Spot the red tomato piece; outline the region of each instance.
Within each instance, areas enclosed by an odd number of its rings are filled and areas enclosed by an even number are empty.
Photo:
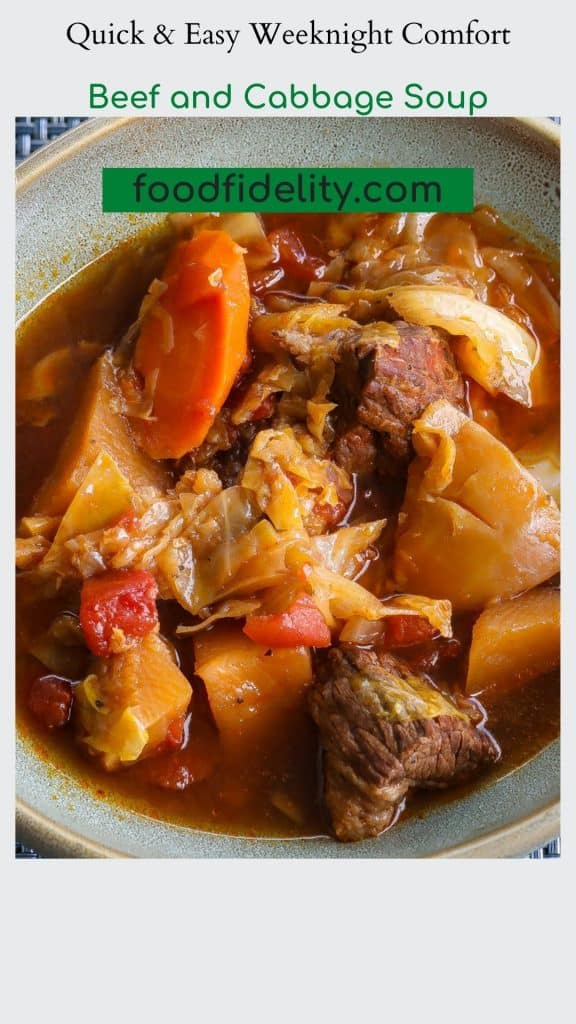
[[[107,657],[114,653],[115,631],[120,630],[127,639],[136,639],[144,636],[158,625],[158,616],[156,602],[158,588],[153,576],[145,571],[120,570],[107,572],[87,579],[82,586],[80,609],[80,621],[88,647],[95,655]]]
[[[386,646],[391,648],[413,646],[431,638],[438,630],[425,619],[420,616],[399,615],[391,617],[386,620],[385,639]]]
[[[47,675],[38,678],[33,681],[28,694],[28,707],[32,714],[48,729],[59,728],[65,725],[70,717],[73,700],[73,692],[71,682],[56,675]]]
[[[284,269],[299,280],[310,281],[322,278],[326,268],[326,260],[320,255],[320,247],[313,237],[304,239],[298,235],[294,229],[286,227],[271,232],[268,238],[274,250],[278,254],[277,259]]]
[[[331,643],[331,634],[321,613],[310,596],[302,592],[292,603],[286,611],[274,614],[252,615],[247,618],[243,631],[255,643],[272,647],[288,647],[303,646],[329,647]]]

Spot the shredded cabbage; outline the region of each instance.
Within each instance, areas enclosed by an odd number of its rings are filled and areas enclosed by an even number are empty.
[[[450,638],[452,634],[451,615],[451,605],[449,601],[436,601],[416,595],[396,595],[383,603],[383,614],[380,620],[371,621],[359,616],[349,619],[340,633],[339,638],[341,642],[360,644],[370,644],[376,642],[384,633],[385,628],[384,619],[394,616],[411,616],[426,619],[442,636]]]
[[[239,405],[234,410],[231,417],[231,422],[235,425],[239,425],[252,419],[253,415],[267,398],[275,393],[299,390],[301,394],[305,393],[307,382],[306,373],[298,370],[287,359],[285,363],[274,362],[263,368],[251,384]]]
[[[53,539],[61,522],[61,516],[36,515],[22,517],[18,526],[18,535],[21,537],[29,537],[42,536],[48,539]]]
[[[448,638],[452,637],[452,629],[451,620],[452,608],[449,600],[436,600],[419,595],[404,594],[394,596],[387,604],[393,609],[404,613],[409,612],[424,618],[444,637]]]
[[[104,529],[112,524],[122,516],[134,509],[136,496],[133,489],[112,458],[102,450],[96,458],[62,518],[51,547],[44,561],[44,568],[48,572],[52,567],[55,571],[62,560],[62,548],[74,538]]]
[[[343,314],[344,306],[339,304],[322,303],[304,303],[286,312],[264,314],[256,319],[253,325],[252,332],[254,343],[260,351],[276,353],[285,346],[295,355],[306,362],[314,356],[317,339],[322,336],[324,351],[329,351],[331,341],[336,351],[343,332],[357,329],[358,325]]]
[[[348,578],[354,578],[364,566],[371,554],[371,548],[378,540],[386,524],[386,520],[382,519],[347,527],[343,527],[332,533],[314,537],[310,542],[311,551],[320,559],[325,568]]]
[[[330,628],[336,626],[336,620],[346,620],[356,616],[372,621],[382,618],[387,614],[386,607],[380,600],[358,583],[313,562],[303,567],[302,573],[314,600]]]
[[[203,630],[213,625],[217,620],[228,618],[241,618],[249,615],[256,611],[260,608],[261,604],[260,600],[231,600],[223,602],[214,609],[215,610],[200,622],[193,625],[180,625],[176,628],[175,633],[180,636],[191,635]]]
[[[282,429],[260,431],[252,444],[242,479],[242,485],[254,491],[260,508],[279,530],[300,529],[304,527],[311,533],[321,533],[326,527],[326,521],[340,518],[353,493],[352,483],[347,473],[329,460],[324,460],[305,453],[292,428],[286,427]]]
[[[15,560],[16,568],[23,570],[33,568],[41,563],[51,546],[51,542],[46,538],[40,535],[23,538],[16,538],[15,545]]]

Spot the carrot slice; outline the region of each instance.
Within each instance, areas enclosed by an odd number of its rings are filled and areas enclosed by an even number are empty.
[[[161,278],[167,288],[145,317],[135,350],[134,366],[144,379],[147,390],[152,396],[152,414],[149,420],[133,420],[140,445],[155,458],[178,458],[202,443],[219,410],[226,400],[247,353],[247,331],[250,299],[248,279],[242,250],[224,231],[203,231],[190,241],[182,242],[175,249]]]

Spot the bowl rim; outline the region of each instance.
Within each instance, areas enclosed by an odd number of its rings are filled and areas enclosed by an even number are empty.
[[[550,802],[537,811],[510,824],[498,827],[479,837],[461,842],[421,858],[413,857],[396,859],[467,859],[512,858],[525,856],[534,849],[544,846],[560,833],[560,800]],[[28,844],[48,856],[84,857],[106,859],[138,859],[134,855],[88,838],[70,828],[57,823],[19,798],[16,802],[16,827],[21,830]],[[249,837],[237,836],[238,840],[252,841]],[[273,849],[274,838],[269,848]],[[189,859],[197,859],[192,854]]]
[[[561,821],[559,797],[519,820],[497,827],[478,837],[458,843],[429,855],[424,859],[482,858],[517,857],[525,855],[531,850],[544,845],[559,834]],[[15,796],[16,828],[35,848],[51,857],[64,856],[77,858],[136,859],[130,854],[90,839],[70,828],[56,822],[26,802],[23,798]],[[100,138],[134,122],[163,119],[164,114],[153,118],[145,118],[136,116],[124,117],[89,118],[27,158],[16,169],[16,199],[39,177],[56,165],[72,157],[76,152]],[[561,136],[560,126],[548,118],[521,117],[476,118],[479,128],[483,121],[499,121],[524,128],[542,141],[549,142],[560,150]],[[247,122],[260,119],[246,117]],[[469,117],[460,120],[473,121]]]
[[[131,123],[149,120],[184,120],[185,118],[171,117],[159,115],[155,117],[117,117],[89,118],[24,159],[16,168],[16,195],[20,194],[27,187],[40,175],[47,172],[53,166],[64,161],[79,149],[83,148],[102,136],[110,134]],[[561,142],[561,126],[547,117],[481,117],[476,119],[470,118],[445,118],[444,120],[468,121],[480,124],[487,121],[507,122],[516,126],[521,125],[542,139],[553,143],[559,150]],[[233,119],[247,121],[262,120],[262,118],[245,117]],[[413,118],[409,120],[435,120],[435,118]],[[353,118],[333,118],[340,120],[356,120]],[[277,120],[270,116],[267,120]],[[328,120],[323,117],[316,120]],[[217,120],[211,118],[205,120]]]

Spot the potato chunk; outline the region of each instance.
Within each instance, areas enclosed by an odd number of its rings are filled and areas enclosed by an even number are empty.
[[[414,426],[413,443],[417,454],[410,467],[407,490],[400,518],[394,558],[394,572],[399,590],[450,600],[455,611],[481,609],[492,600],[511,597],[545,581],[559,571],[560,514],[557,505],[534,476],[521,465],[509,449],[478,424],[443,400],[431,404]]]
[[[196,672],[205,683],[211,709],[224,747],[229,751],[241,751],[247,747],[273,744],[275,734],[283,729],[283,720],[290,712],[304,709],[304,692],[313,680],[310,653],[308,647],[280,648],[273,649],[255,643],[242,633],[240,627],[228,626],[217,626],[211,631],[195,637]]]
[[[121,472],[135,489],[149,486],[161,491],[169,484],[166,468],[152,460],[137,448],[126,419],[119,411],[121,398],[113,367],[111,353],[106,352],[97,361],[91,370],[81,404],[70,432],[60,451],[55,467],[44,482],[34,500],[32,511],[46,515],[59,515],[64,513],[99,453],[103,451],[113,459]]]
[[[83,732],[82,740],[93,752],[99,754],[105,767],[111,770],[135,761],[150,752],[165,740],[170,724],[187,711],[192,695],[191,685],[176,665],[169,647],[156,633],[150,633],[137,645],[120,654],[95,660],[94,671],[75,689],[77,720]]]
[[[560,662],[560,594],[558,590],[546,588],[532,591],[512,600],[489,607],[480,616],[475,624],[473,631],[466,688],[469,693],[477,693],[491,686],[503,688],[529,680],[557,668]]]

